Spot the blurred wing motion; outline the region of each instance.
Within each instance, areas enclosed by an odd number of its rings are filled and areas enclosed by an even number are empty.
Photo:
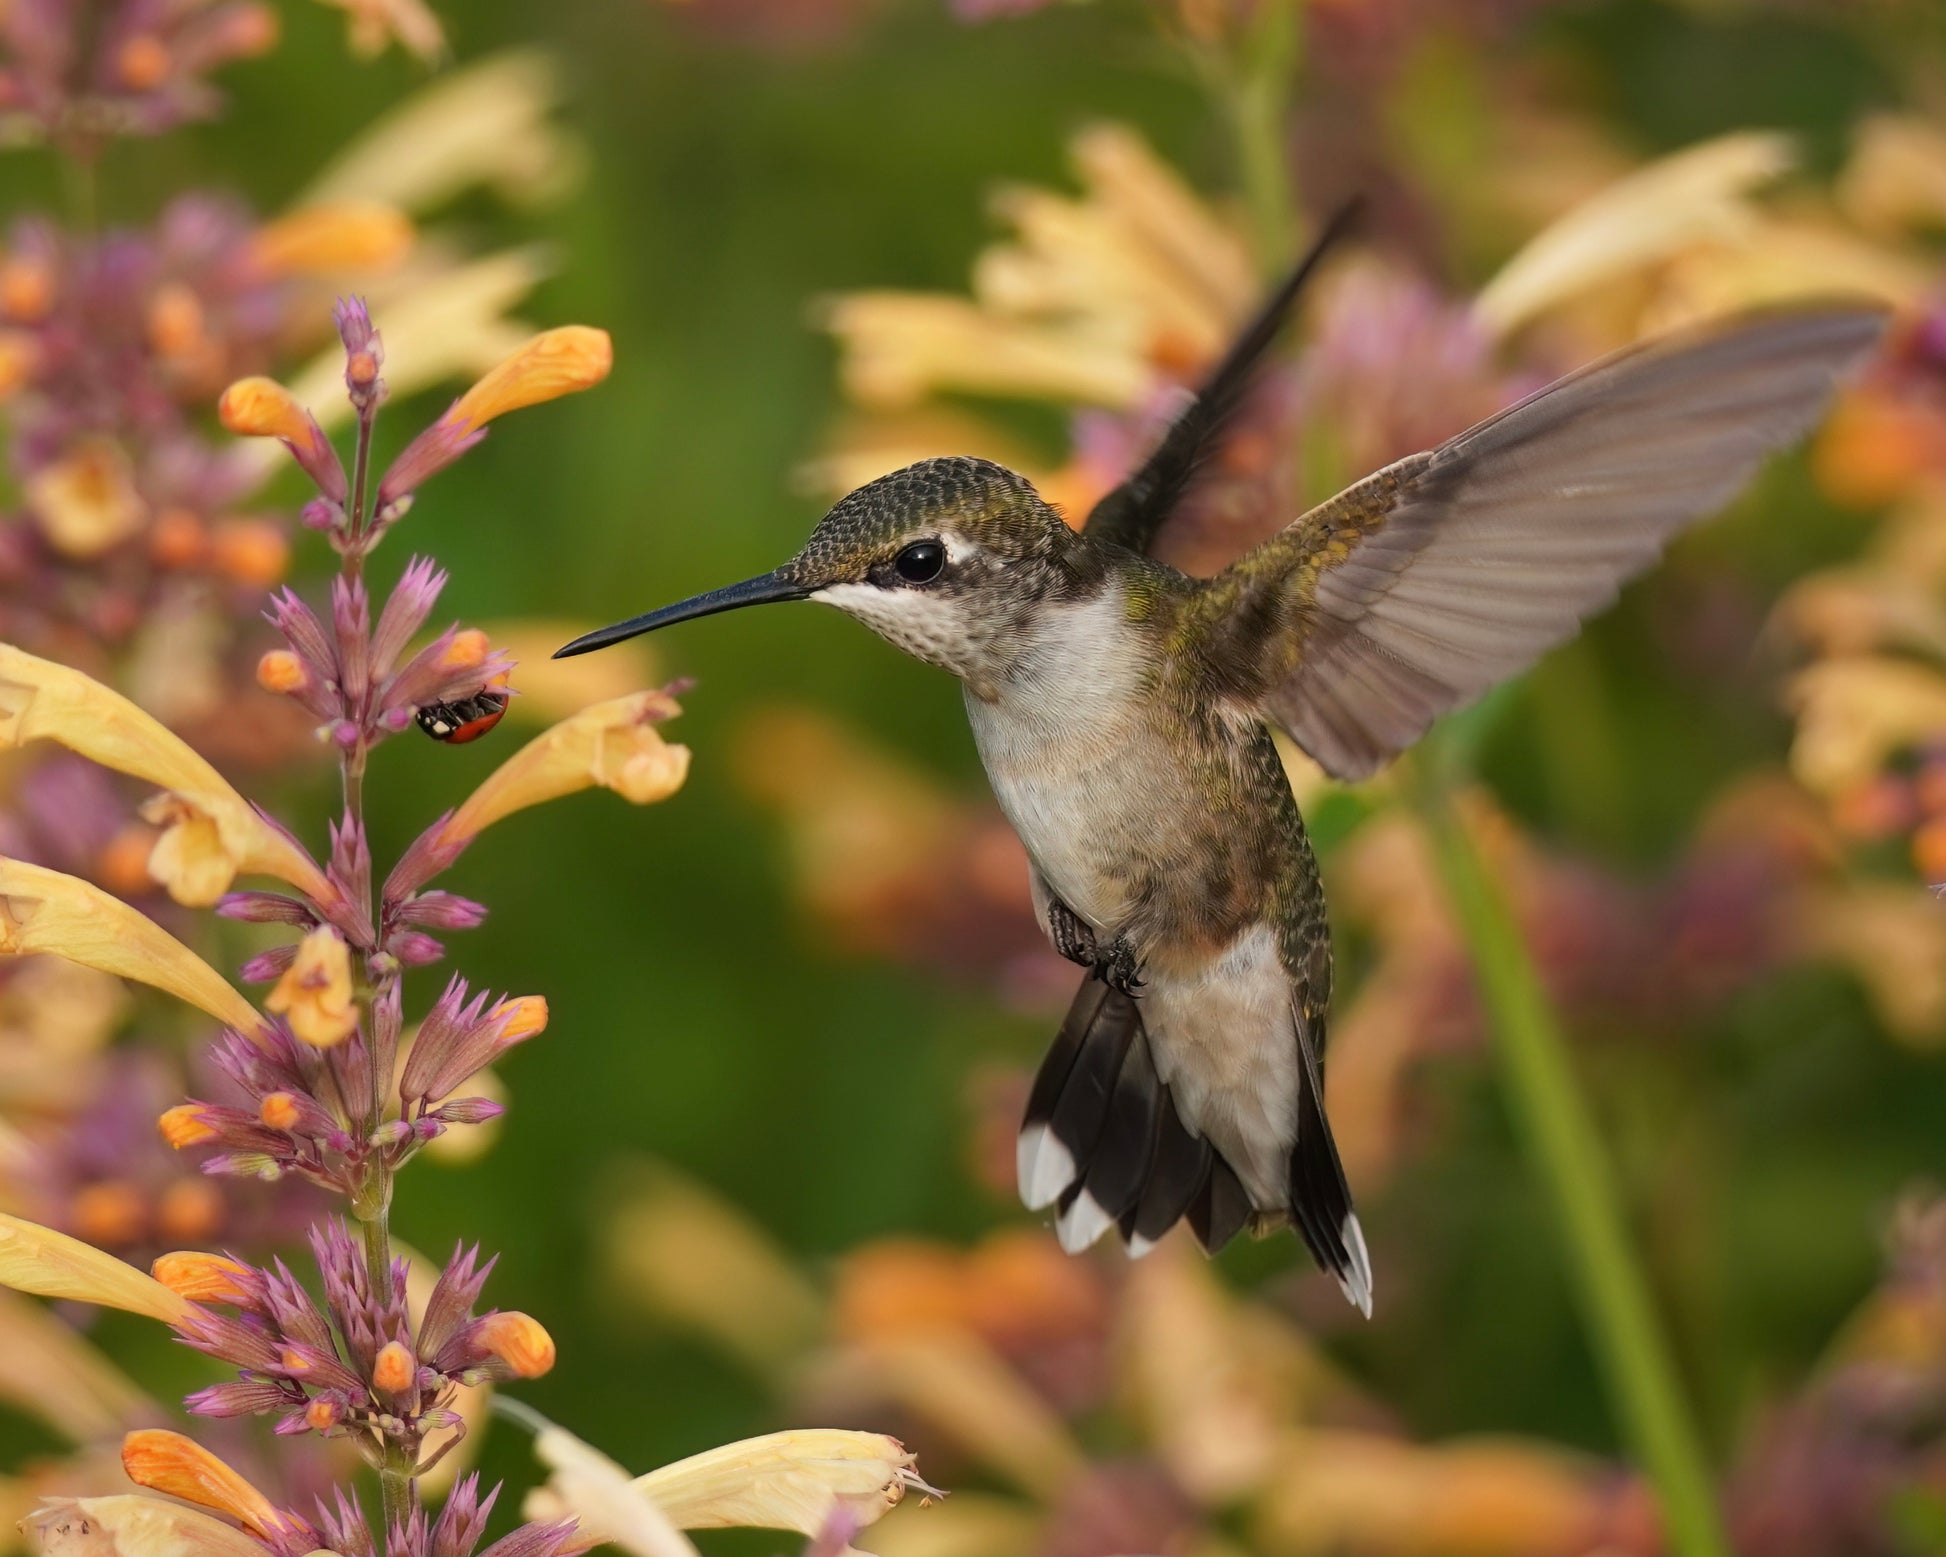
[[[1465,705],[1572,635],[1654,559],[1677,530],[1725,505],[1770,454],[1803,434],[1819,416],[1837,378],[1879,340],[1885,315],[1869,306],[1838,304],[1753,315],[1624,353],[1568,376],[1435,449],[1398,461],[1321,505],[1204,586],[1197,608],[1212,614],[1213,663],[1224,666],[1231,692],[1250,701],[1336,778],[1366,777],[1418,738],[1436,717]]]
[[[1280,334],[1299,295],[1325,255],[1349,229],[1359,210],[1355,201],[1340,208],[1326,224],[1308,252],[1240,334],[1189,406],[1184,410],[1143,465],[1096,504],[1083,527],[1089,536],[1144,553],[1188,490],[1203,460],[1216,446],[1229,419],[1243,403],[1268,350]]]

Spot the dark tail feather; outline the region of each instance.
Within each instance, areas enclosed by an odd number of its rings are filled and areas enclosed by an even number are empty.
[[[1162,1088],[1154,1068],[1146,1036],[1139,1022],[1122,1064],[1100,1134],[1084,1164],[1077,1159],[1079,1191],[1072,1201],[1064,1201],[1056,1231],[1064,1247],[1072,1254],[1086,1249],[1136,1203],[1150,1172],[1157,1144]]]
[[[1186,1213],[1192,1230],[1205,1252],[1213,1256],[1218,1253],[1251,1222],[1252,1210],[1250,1200],[1233,1169],[1221,1156],[1213,1153],[1210,1171],[1201,1191]]]
[[[1296,1140],[1291,1156],[1290,1189],[1292,1220],[1319,1265],[1335,1276],[1349,1301],[1369,1319],[1372,1311],[1372,1276],[1368,1252],[1323,1103],[1322,1082],[1308,1035],[1300,1024],[1299,1044],[1303,1062]]]
[[[1191,1133],[1182,1123],[1167,1085],[1162,1087],[1158,1107],[1157,1140],[1148,1175],[1136,1201],[1123,1212],[1119,1226],[1132,1257],[1141,1257],[1186,1214],[1205,1187],[1214,1155],[1207,1141]]]
[[[1035,1081],[1017,1145],[1017,1176],[1022,1200],[1035,1211],[1055,1203],[1084,1176],[1108,1119],[1110,1104],[1125,1057],[1141,1027],[1134,1000],[1091,977],[1082,985]]]

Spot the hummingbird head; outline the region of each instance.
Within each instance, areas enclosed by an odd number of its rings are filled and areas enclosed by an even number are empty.
[[[777,570],[586,635],[558,651],[556,657],[580,654],[677,622],[746,605],[793,599],[813,599],[844,610],[905,651],[979,686],[997,680],[1022,647],[1037,609],[1050,600],[1072,596],[1084,587],[1077,564],[1082,542],[1024,478],[992,461],[955,457],[929,459],[893,472],[851,492],[827,512],[799,552]]]

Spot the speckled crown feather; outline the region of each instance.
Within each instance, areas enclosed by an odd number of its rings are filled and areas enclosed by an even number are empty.
[[[878,478],[846,495],[823,516],[803,548],[784,571],[807,583],[825,583],[858,577],[917,530],[929,526],[951,529],[1012,555],[1044,551],[1051,533],[1068,533],[1064,524],[1024,477],[995,462],[971,457],[940,457],[924,460]]]

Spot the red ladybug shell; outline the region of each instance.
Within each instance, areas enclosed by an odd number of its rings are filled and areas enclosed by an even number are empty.
[[[446,744],[466,744],[487,734],[504,716],[509,701],[505,694],[484,690],[473,697],[424,705],[416,711],[416,722],[427,735]]]

